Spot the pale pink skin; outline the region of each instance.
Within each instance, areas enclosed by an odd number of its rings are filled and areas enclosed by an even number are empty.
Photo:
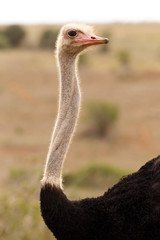
[[[81,33],[80,32],[77,40],[77,38],[73,40],[75,41],[73,42],[78,42],[76,43],[80,42],[84,44],[102,44],[107,43],[110,41],[106,38],[104,38],[94,35],[87,34]]]

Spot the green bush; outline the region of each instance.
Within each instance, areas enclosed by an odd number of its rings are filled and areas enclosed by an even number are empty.
[[[95,188],[103,185],[103,183],[108,182],[112,185],[116,183],[119,179],[126,175],[128,175],[128,171],[116,168],[112,166],[96,163],[90,165],[86,165],[86,167],[82,168],[76,172],[72,173],[64,174],[64,184],[67,186],[73,186],[71,185],[78,186],[93,187]]]
[[[25,180],[27,178],[28,174],[29,173],[25,170],[27,169],[21,168],[13,167],[15,168],[11,168],[9,173],[10,179],[15,180],[19,180],[17,181],[21,180]]]
[[[79,56],[79,64],[80,66],[84,66],[87,65],[88,61],[88,58],[86,54],[83,54]]]
[[[119,61],[122,65],[128,65],[130,61],[130,55],[129,51],[125,49],[122,49],[117,52],[117,57]]]
[[[87,118],[90,124],[91,130],[91,134],[94,135],[98,136],[103,137],[109,134],[111,128],[118,118],[119,114],[118,108],[116,105],[108,103],[101,101],[93,101],[88,104],[88,118]]]
[[[17,240],[19,239],[24,240],[36,239],[40,240],[51,239],[52,235],[45,225],[42,218],[40,214],[39,197],[39,190],[38,186],[23,185],[19,181],[15,187],[7,194],[0,195],[0,217],[1,221],[0,234],[0,240]],[[30,191],[30,188],[33,188],[33,191]],[[20,188],[19,185],[22,185]]]
[[[4,49],[9,47],[10,45],[9,41],[7,37],[4,33],[5,32],[0,32],[0,49]]]
[[[43,32],[40,39],[40,47],[45,48],[52,48],[54,45],[55,47],[55,44],[57,39],[58,31],[52,30],[47,30]]]
[[[106,53],[110,51],[110,44],[102,44],[98,49],[99,52],[102,53]],[[102,36],[109,39],[110,42],[112,37],[112,36],[111,32],[107,31],[103,32],[102,31],[101,36]]]
[[[25,32],[21,26],[16,25],[12,25],[12,26],[7,27],[5,31],[5,34],[8,38],[11,45],[11,46],[16,47],[20,45],[25,36]]]

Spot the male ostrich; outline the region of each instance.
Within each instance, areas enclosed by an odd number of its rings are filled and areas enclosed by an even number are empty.
[[[124,178],[120,182],[103,194],[105,195],[95,198],[89,198],[78,201],[69,201],[63,191],[62,182],[62,167],[77,120],[80,106],[80,90],[76,67],[77,63],[77,57],[81,51],[92,45],[103,44],[108,43],[108,39],[99,37],[92,34],[90,27],[70,24],[63,27],[60,32],[57,43],[57,59],[59,71],[60,85],[59,110],[56,123],[51,140],[43,178],[40,197],[41,203],[41,213],[46,224],[58,240],[143,240],[160,240],[160,156],[146,163],[139,171]]]

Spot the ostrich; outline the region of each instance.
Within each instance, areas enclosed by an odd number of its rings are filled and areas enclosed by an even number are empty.
[[[67,24],[61,30],[57,42],[57,49],[56,53],[59,71],[60,85],[59,108],[58,114],[54,130],[52,136],[43,177],[40,196],[41,214],[46,224],[50,230],[58,240],[150,240],[160,240],[160,155],[148,162],[136,172],[122,179],[102,196],[95,198],[88,198],[77,201],[70,201],[66,196],[63,190],[62,181],[62,169],[64,161],[75,127],[79,113],[81,96],[76,67],[77,67],[77,58],[80,53],[90,45],[105,44],[109,42],[108,38],[103,38],[93,35],[91,28],[85,25]]]

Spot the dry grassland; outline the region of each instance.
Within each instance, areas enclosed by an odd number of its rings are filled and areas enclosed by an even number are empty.
[[[98,48],[86,54],[86,64],[81,66],[79,70],[83,98],[81,114],[76,135],[70,148],[64,168],[66,172],[75,172],[79,169],[89,164],[108,164],[114,167],[130,172],[135,171],[148,160],[159,154],[160,150],[160,69],[160,24],[114,24],[105,26],[99,26],[99,33],[110,32],[111,39],[108,53],[101,53]],[[1,111],[0,124],[0,157],[1,161],[0,180],[0,185],[2,196],[1,206],[10,212],[15,205],[18,211],[24,211],[22,216],[19,212],[17,217],[22,218],[22,227],[26,234],[18,233],[19,229],[13,228],[12,221],[6,230],[7,218],[16,221],[13,214],[8,214],[8,218],[2,216],[3,220],[0,224],[2,228],[1,239],[19,239],[29,240],[29,229],[33,227],[35,232],[32,239],[45,239],[49,236],[44,227],[40,217],[33,214],[34,218],[30,220],[30,204],[35,206],[35,212],[39,210],[38,202],[39,186],[52,129],[56,117],[58,96],[58,84],[57,71],[53,51],[27,48],[0,51],[0,107]],[[120,117],[112,134],[109,139],[90,138],[83,136],[82,132],[85,124],[83,119],[86,113],[87,102],[92,99],[102,100],[116,103],[120,111]],[[70,197],[76,198],[101,194],[106,188],[108,182],[104,182],[99,188],[77,188],[73,186],[66,188]],[[47,26],[25,26],[28,33],[26,44],[30,46],[36,44],[40,32]],[[117,52],[121,49],[126,49],[130,54],[129,70],[125,71],[117,59]],[[17,207],[24,199],[28,204],[29,213],[23,209]],[[10,196],[14,192],[20,194],[17,201],[16,195]],[[7,214],[2,209],[0,214]],[[11,234],[12,230],[16,233]]]

